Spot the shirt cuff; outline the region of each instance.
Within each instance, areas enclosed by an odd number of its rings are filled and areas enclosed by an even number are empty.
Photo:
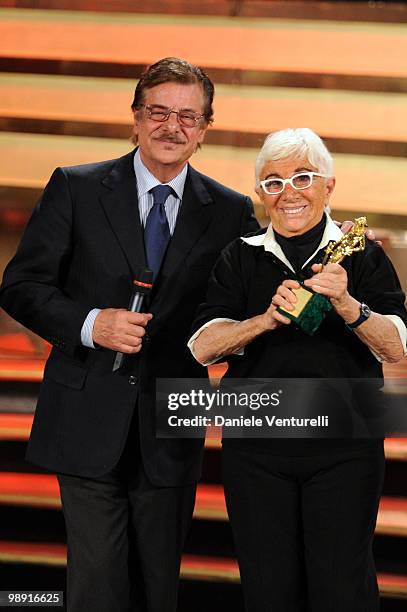
[[[84,346],[95,349],[96,347],[93,342],[93,328],[95,320],[101,309],[95,308],[90,311],[87,316],[85,320],[81,329],[81,341]]]
[[[407,330],[405,325],[402,319],[398,315],[386,314],[382,316],[384,316],[388,319],[394,324],[397,329],[403,347],[404,357],[407,353]],[[371,349],[370,351],[381,364],[385,361],[379,356]]]
[[[187,344],[187,345],[193,356],[196,359],[193,347],[195,341],[202,332],[207,328],[213,324],[221,322],[231,322],[236,323],[241,322],[236,320],[228,318],[216,318],[211,320],[203,325],[192,335]],[[211,360],[202,364],[204,366],[208,366],[219,361],[220,357],[215,359]],[[244,355],[244,348],[243,348],[231,354]]]

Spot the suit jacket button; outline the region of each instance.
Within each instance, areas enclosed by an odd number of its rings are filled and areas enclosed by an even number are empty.
[[[130,385],[136,385],[137,383],[137,377],[132,375],[130,376],[129,377],[128,381]]]

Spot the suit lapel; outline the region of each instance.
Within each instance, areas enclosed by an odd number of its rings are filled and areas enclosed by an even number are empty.
[[[180,209],[174,233],[172,237],[159,275],[157,289],[160,288],[170,280],[173,275],[177,273],[179,267],[191,250],[199,240],[205,231],[212,218],[212,210],[210,205],[214,202],[206,189],[199,175],[194,169],[189,166],[184,191],[181,208]]]
[[[138,266],[146,267],[143,233],[137,204],[138,200],[137,184],[133,165],[134,151],[117,160],[110,174],[101,181],[106,188],[106,193],[102,195],[101,202],[110,225],[123,251],[133,276]],[[168,295],[166,289],[178,272],[180,266],[202,236],[212,219],[212,207],[213,201],[198,172],[189,166],[181,207],[178,216],[174,233],[172,237],[157,281],[151,295],[151,300],[158,311],[160,299]]]
[[[117,160],[110,174],[105,177],[102,182],[107,189],[101,200],[107,218],[129,264],[132,275],[138,266],[146,267],[144,248],[143,233],[138,208],[138,199],[137,184],[133,165],[134,151]]]

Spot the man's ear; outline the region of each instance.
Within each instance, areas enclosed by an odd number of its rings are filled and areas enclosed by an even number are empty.
[[[205,121],[203,121],[199,128],[200,130],[200,132],[198,138],[198,144],[201,144],[203,141],[207,130],[209,126],[209,124]]]
[[[138,109],[134,109],[133,112],[133,132],[136,133],[138,129],[140,120],[140,110]]]
[[[133,121],[131,137],[130,139],[133,144],[133,145],[137,146],[138,144],[138,120],[136,120],[136,115],[138,111],[134,110],[133,113]]]

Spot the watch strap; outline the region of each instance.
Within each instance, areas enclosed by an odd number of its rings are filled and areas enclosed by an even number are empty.
[[[360,305],[360,314],[359,316],[354,322],[345,324],[347,327],[352,330],[356,328],[369,318],[371,313],[370,309],[366,304],[362,303]]]

